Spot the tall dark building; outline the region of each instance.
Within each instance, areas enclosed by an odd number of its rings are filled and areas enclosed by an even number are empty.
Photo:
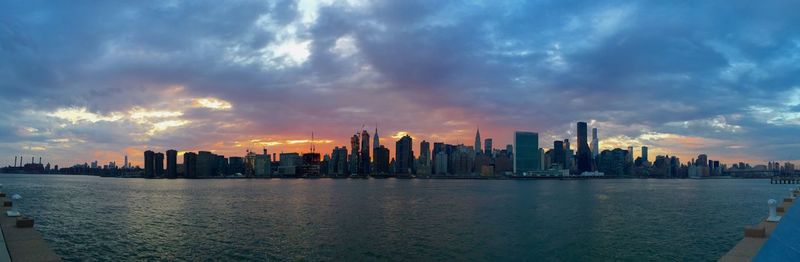
[[[430,163],[431,158],[430,153],[430,143],[424,140],[420,143],[420,153],[419,157],[420,165],[430,166],[431,161]]]
[[[186,152],[183,157],[184,173],[184,177],[189,178],[197,178],[197,154],[192,152]]]
[[[197,159],[196,164],[197,169],[196,177],[209,177],[215,174],[216,166],[217,166],[216,159],[216,155],[208,151],[199,151],[197,155]]]
[[[154,161],[154,157],[155,153],[150,150],[148,150],[144,152],[144,164],[145,172],[144,174],[145,178],[153,178],[155,174],[154,167],[155,162]]]
[[[411,174],[412,172],[413,162],[414,158],[412,148],[412,137],[406,135],[396,142],[396,155],[395,160],[396,172],[399,174]]]
[[[390,154],[389,149],[379,144],[379,147],[374,149],[375,173],[381,175],[387,175],[390,173],[389,166],[389,162]]]
[[[348,161],[348,165],[349,165],[348,169],[350,174],[358,174],[359,168],[360,152],[359,147],[360,149],[360,138],[358,132],[351,137],[351,152]]]
[[[588,136],[587,123],[583,122],[577,122],[578,146],[578,150],[576,155],[577,159],[577,170],[578,174],[585,172],[590,172],[592,167],[591,160],[591,150],[588,143]]]
[[[367,175],[371,173],[370,166],[371,168],[370,147],[371,149],[370,142],[370,137],[367,131],[363,130],[361,134],[361,152],[359,164],[359,174],[363,174]]]
[[[566,154],[564,145],[563,141],[557,140],[555,141],[554,141],[552,157],[552,161],[553,163],[559,165],[560,169],[565,169],[566,167]]]
[[[245,163],[244,158],[240,157],[230,157],[228,160],[228,170],[230,174],[235,174],[239,173],[241,174],[245,174]]]
[[[649,162],[648,153],[648,147],[646,146],[642,146],[641,149],[641,157],[645,163],[647,163]]]
[[[474,146],[475,154],[479,154],[482,153],[481,146],[481,141],[479,129],[477,129],[476,133]]]
[[[167,178],[177,178],[177,151],[175,150],[167,150],[166,153],[167,168],[166,172]]]
[[[493,139],[491,138],[486,138],[484,141],[484,154],[490,156],[492,155],[493,147]]]
[[[340,175],[346,175],[348,172],[347,160],[348,154],[346,147],[335,147],[331,155],[329,173],[330,174],[339,176]]]
[[[432,156],[431,160],[432,164],[432,174],[438,174],[439,170],[438,171],[436,167],[437,159],[437,154],[440,152],[444,152],[445,150],[445,144],[441,142],[435,142],[433,146]],[[444,172],[446,171],[441,171]]]
[[[164,154],[162,153],[155,153],[154,156],[154,166],[155,176],[158,177],[163,177],[164,173]]]

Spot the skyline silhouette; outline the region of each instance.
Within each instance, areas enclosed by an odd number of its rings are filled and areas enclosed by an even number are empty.
[[[10,165],[14,155],[41,156],[63,165],[93,159],[105,162],[141,154],[145,148],[198,150],[205,149],[229,155],[264,146],[274,151],[302,151],[312,131],[317,133],[320,152],[347,143],[347,138],[364,124],[372,131],[376,122],[386,139],[406,132],[423,140],[470,144],[476,126],[498,145],[510,144],[514,130],[538,131],[542,140],[577,139],[574,123],[581,119],[600,129],[600,148],[649,145],[655,154],[677,155],[687,160],[701,151],[726,162],[800,161],[795,135],[800,131],[800,91],[797,64],[800,15],[792,11],[795,4],[716,1],[697,3],[611,2],[575,3],[568,2],[350,1],[318,1],[232,2],[227,4],[144,1],[85,5],[31,1],[0,3],[0,73],[3,95],[0,99],[0,165]]]

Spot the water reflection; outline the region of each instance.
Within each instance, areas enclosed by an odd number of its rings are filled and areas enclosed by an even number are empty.
[[[537,181],[405,180],[334,180],[328,179],[306,180],[165,180],[119,179],[76,176],[31,176],[3,175],[0,179],[9,192],[18,192],[27,197],[20,209],[36,218],[38,228],[66,260],[241,260],[541,260],[711,260],[717,258],[736,243],[743,225],[756,222],[762,215],[766,198],[784,196],[785,188],[760,180],[629,180]]]

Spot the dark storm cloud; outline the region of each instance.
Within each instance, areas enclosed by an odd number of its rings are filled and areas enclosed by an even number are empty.
[[[605,136],[636,137],[649,132],[713,139],[725,145],[707,149],[707,153],[725,155],[730,146],[743,145],[752,159],[798,159],[796,145],[786,144],[800,128],[793,114],[800,105],[800,98],[791,98],[800,83],[800,38],[798,4],[781,1],[638,2],[622,1],[334,1],[330,4],[284,1],[185,1],[81,2],[20,1],[0,3],[0,110],[6,111],[0,130],[4,154],[13,154],[14,145],[36,142],[58,148],[49,141],[66,137],[87,142],[72,145],[74,150],[98,150],[165,144],[186,148],[249,137],[282,136],[323,128],[339,143],[359,124],[380,121],[386,130],[409,130],[442,134],[480,126],[499,132],[526,128],[555,136],[567,136],[577,120],[595,120]],[[129,116],[132,108],[181,112],[180,117],[69,122],[46,114],[65,108],[86,108],[90,117]],[[196,107],[194,99],[206,97],[228,101],[233,107],[222,111]],[[157,124],[175,132],[147,135]],[[509,135],[495,134],[497,144],[509,142]],[[779,118],[764,116],[767,111]]]

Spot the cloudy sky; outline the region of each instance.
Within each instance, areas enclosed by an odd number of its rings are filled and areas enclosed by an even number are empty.
[[[372,133],[377,122],[382,143],[394,150],[394,137],[406,131],[417,140],[472,144],[476,127],[499,146],[510,143],[514,129],[539,132],[541,147],[549,148],[555,139],[575,138],[575,121],[586,121],[599,129],[601,148],[648,145],[653,153],[677,155],[685,162],[701,153],[726,161],[799,160],[800,152],[800,1],[488,1],[370,0],[282,1],[156,1],[3,1],[0,5],[0,152],[0,165],[12,165],[14,155],[43,156],[46,162],[64,165],[95,160],[120,162],[126,153],[136,165],[141,163],[141,152],[147,149],[192,151],[208,149],[227,155],[243,155],[247,148],[275,151],[306,151],[311,133],[315,132],[319,151],[329,152],[334,145],[346,145],[350,136],[363,125]]]

